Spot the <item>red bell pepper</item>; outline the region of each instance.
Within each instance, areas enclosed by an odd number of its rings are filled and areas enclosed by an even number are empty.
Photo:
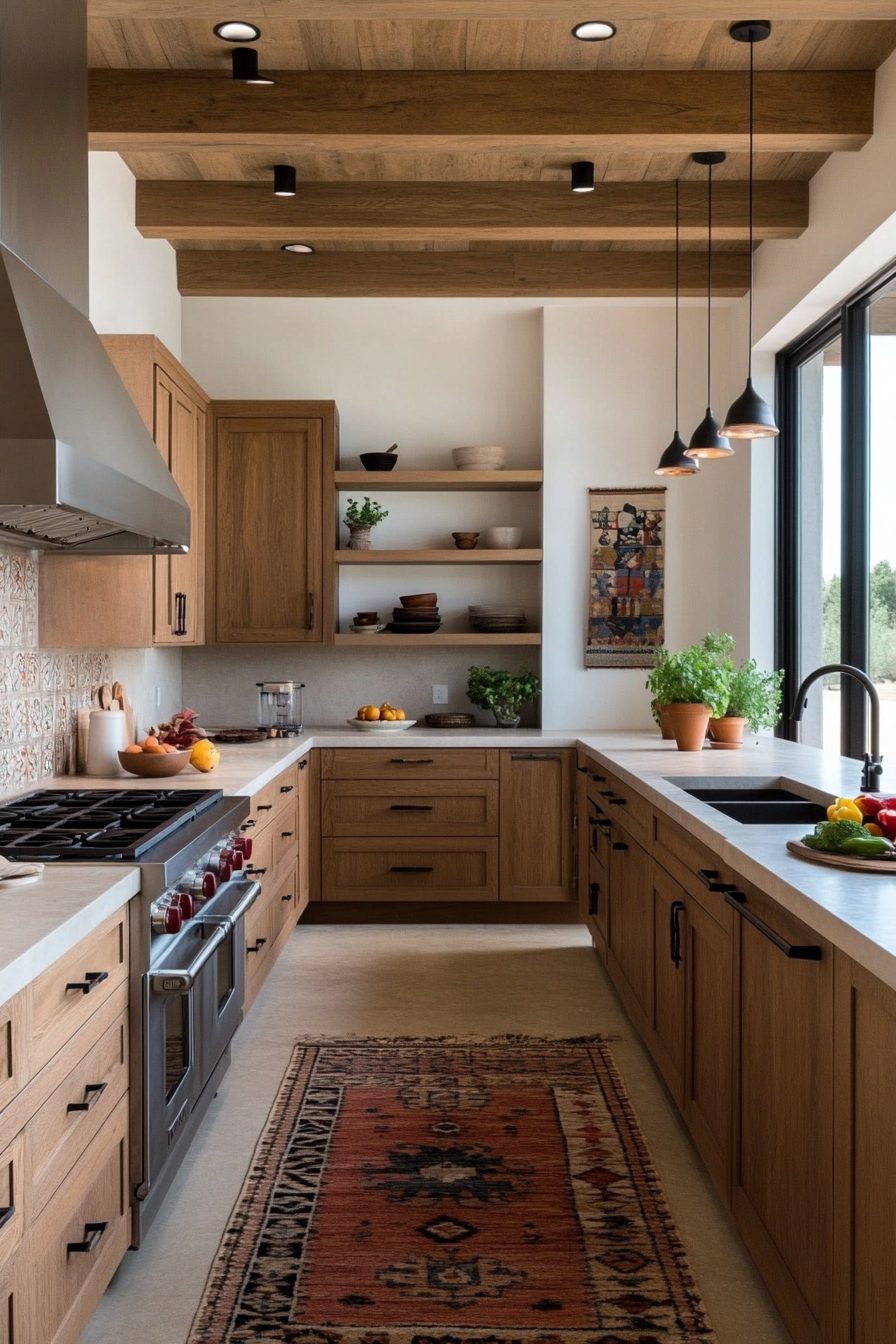
[[[876,818],[876,824],[880,826],[887,838],[893,839],[896,835],[896,807],[885,807],[878,812]],[[893,800],[886,800],[890,802]]]
[[[854,800],[864,817],[872,818],[877,816],[880,811],[885,807],[889,805],[896,805],[896,800],[889,799],[882,797],[876,797],[868,795],[859,795]]]

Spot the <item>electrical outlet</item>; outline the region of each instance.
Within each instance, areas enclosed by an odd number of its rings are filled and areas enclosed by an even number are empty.
[[[444,705],[449,703],[449,685],[432,684],[432,703],[436,705]]]
[[[155,693],[155,705],[156,709],[160,709],[162,701],[162,688],[157,685]]]

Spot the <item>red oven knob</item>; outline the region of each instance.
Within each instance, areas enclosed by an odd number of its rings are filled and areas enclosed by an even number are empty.
[[[233,872],[238,872],[242,870],[244,866],[244,854],[240,851],[234,851],[231,855],[229,861],[231,865]]]
[[[170,934],[175,934],[180,932],[183,926],[183,916],[181,910],[178,906],[172,904],[167,907],[164,912],[164,932]]]
[[[191,894],[187,892],[178,892],[174,898],[172,904],[180,910],[182,917],[184,921],[191,919],[195,913],[193,898]]]
[[[217,890],[218,884],[218,878],[213,872],[207,872],[202,875],[201,882],[201,895],[206,899],[212,898]],[[225,876],[226,865],[222,864],[219,869],[220,878],[225,881],[228,880],[229,872]]]
[[[253,842],[251,837],[241,837],[236,838],[233,842],[233,848],[242,852],[246,861],[252,857]]]

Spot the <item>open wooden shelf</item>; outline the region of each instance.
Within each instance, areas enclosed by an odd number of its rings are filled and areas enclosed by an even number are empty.
[[[346,549],[335,552],[335,564],[340,565],[368,565],[467,564],[540,564],[544,555],[541,549],[469,550],[448,549],[355,551]]]
[[[345,634],[336,633],[335,640],[336,646],[350,646],[354,647],[407,645],[412,647],[435,646],[491,646],[540,645],[543,639],[540,632],[525,632],[513,634],[484,634],[473,632],[460,633],[405,635],[388,633],[375,635]]]
[[[455,470],[433,471],[403,471],[395,469],[388,472],[369,472],[362,470],[336,470],[335,475],[336,490],[364,490],[368,489],[402,491],[535,491],[542,489],[543,472],[534,470],[464,471]]]

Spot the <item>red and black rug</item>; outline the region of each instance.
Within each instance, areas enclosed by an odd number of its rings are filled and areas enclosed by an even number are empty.
[[[298,1044],[213,1265],[188,1344],[248,1344],[257,1340],[290,1344],[689,1344],[714,1338],[645,1144],[609,1050],[599,1038],[568,1040],[501,1038],[476,1040],[353,1040]]]

